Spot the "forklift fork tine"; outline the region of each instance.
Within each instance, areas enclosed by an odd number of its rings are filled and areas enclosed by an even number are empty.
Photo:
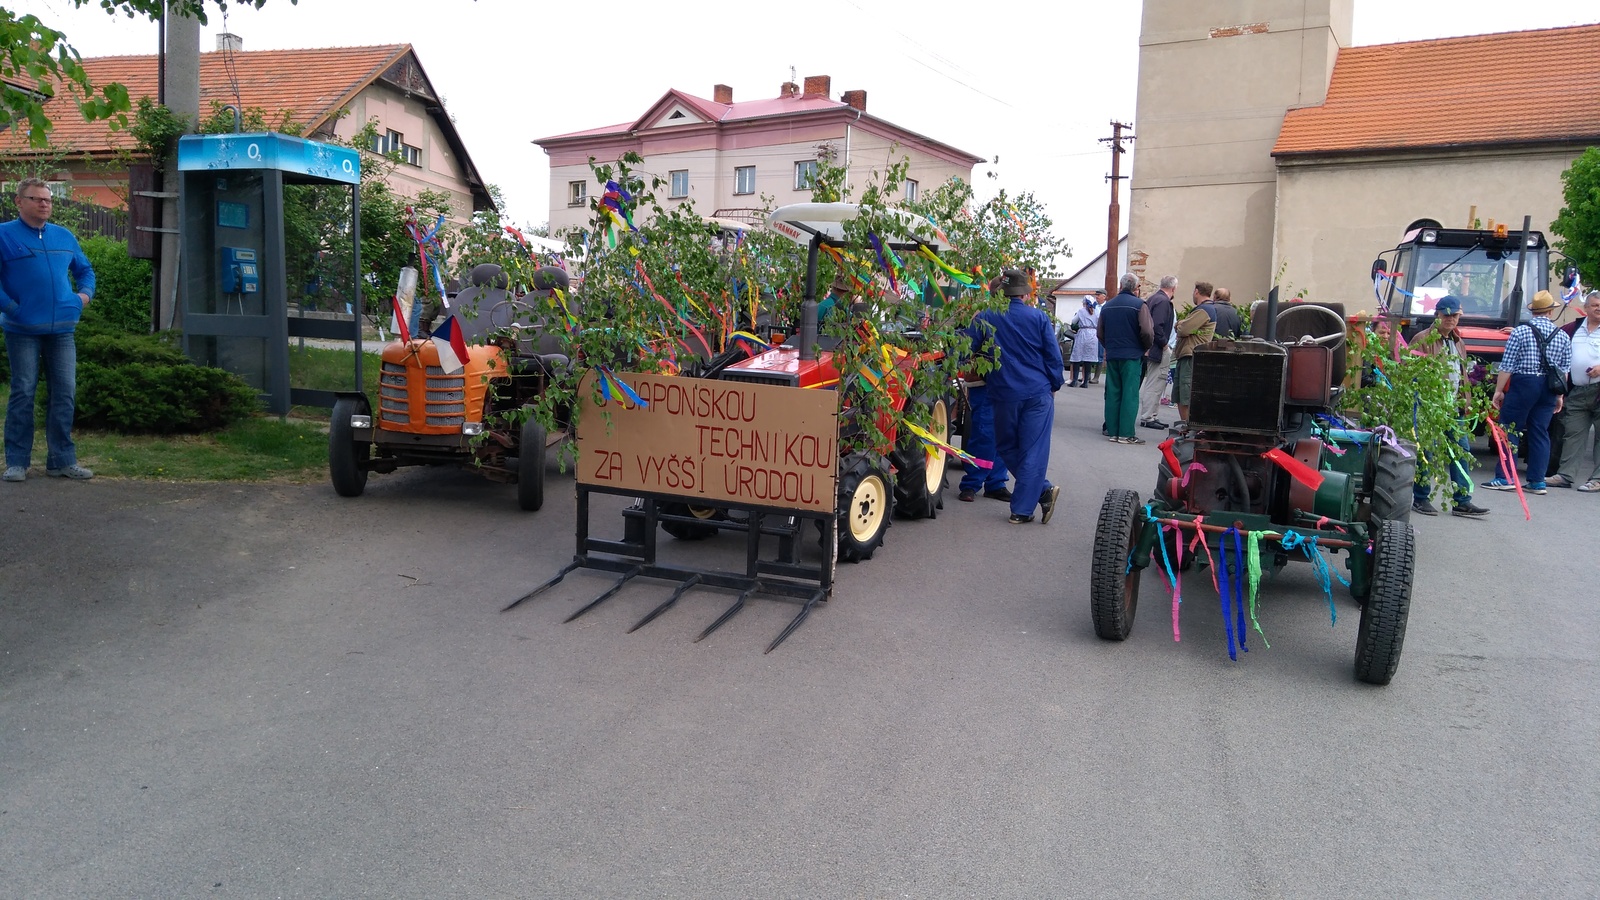
[[[743,609],[747,599],[761,589],[760,583],[754,583],[749,588],[742,592],[732,606],[702,632],[693,642],[700,642],[723,625],[736,614]]]
[[[652,621],[662,613],[673,606],[683,594],[700,582],[703,577],[699,574],[693,574],[676,588],[668,599],[647,614],[625,632],[630,634]]]
[[[524,595],[503,608],[502,612],[509,611],[525,601],[531,599],[562,581],[566,575],[582,566],[582,562],[576,559],[565,567],[553,578]]]
[[[797,629],[807,618],[815,605],[824,598],[823,591],[817,591],[804,604],[796,616],[780,634],[765,649],[764,654],[769,654]]]
[[[613,586],[585,606],[573,613],[563,620],[563,624],[569,623],[591,610],[598,605],[616,594],[629,580],[643,572],[643,567],[635,566],[622,575]]]

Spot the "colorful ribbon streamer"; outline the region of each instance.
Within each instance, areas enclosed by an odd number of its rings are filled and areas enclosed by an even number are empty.
[[[911,422],[907,421],[904,426],[925,445],[933,449],[942,451],[963,462],[984,469],[992,469],[993,462],[975,457],[939,439],[935,436]]]
[[[649,406],[649,401],[641,397],[633,388],[616,376],[612,370],[600,365],[596,370],[598,377],[597,383],[602,399],[599,405],[603,406],[613,401],[621,402],[624,408],[643,407]]]

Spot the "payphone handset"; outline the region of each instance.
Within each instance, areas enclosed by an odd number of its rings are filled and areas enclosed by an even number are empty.
[[[225,294],[254,294],[259,292],[259,271],[256,251],[252,249],[222,247],[221,292]]]

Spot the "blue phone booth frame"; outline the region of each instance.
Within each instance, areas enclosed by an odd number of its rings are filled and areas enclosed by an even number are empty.
[[[353,342],[356,360],[354,389],[361,390],[361,321],[362,317],[359,189],[361,156],[354,150],[274,132],[182,136],[178,146],[181,222],[181,323],[184,352],[195,362],[233,371],[261,392],[267,412],[283,415],[291,405],[334,406],[333,391],[291,388],[289,376],[289,338],[306,337]],[[289,317],[282,190],[286,184],[347,185],[351,191],[352,319]]]

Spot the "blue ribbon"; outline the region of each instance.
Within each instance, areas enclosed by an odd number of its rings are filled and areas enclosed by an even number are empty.
[[[1231,609],[1233,592],[1232,581],[1237,579],[1230,579],[1230,570],[1227,543],[1228,534],[1237,534],[1236,529],[1230,528],[1223,534],[1219,544],[1221,559],[1218,567],[1219,595],[1221,601],[1229,658],[1236,662],[1238,658],[1238,651],[1235,644]]]

